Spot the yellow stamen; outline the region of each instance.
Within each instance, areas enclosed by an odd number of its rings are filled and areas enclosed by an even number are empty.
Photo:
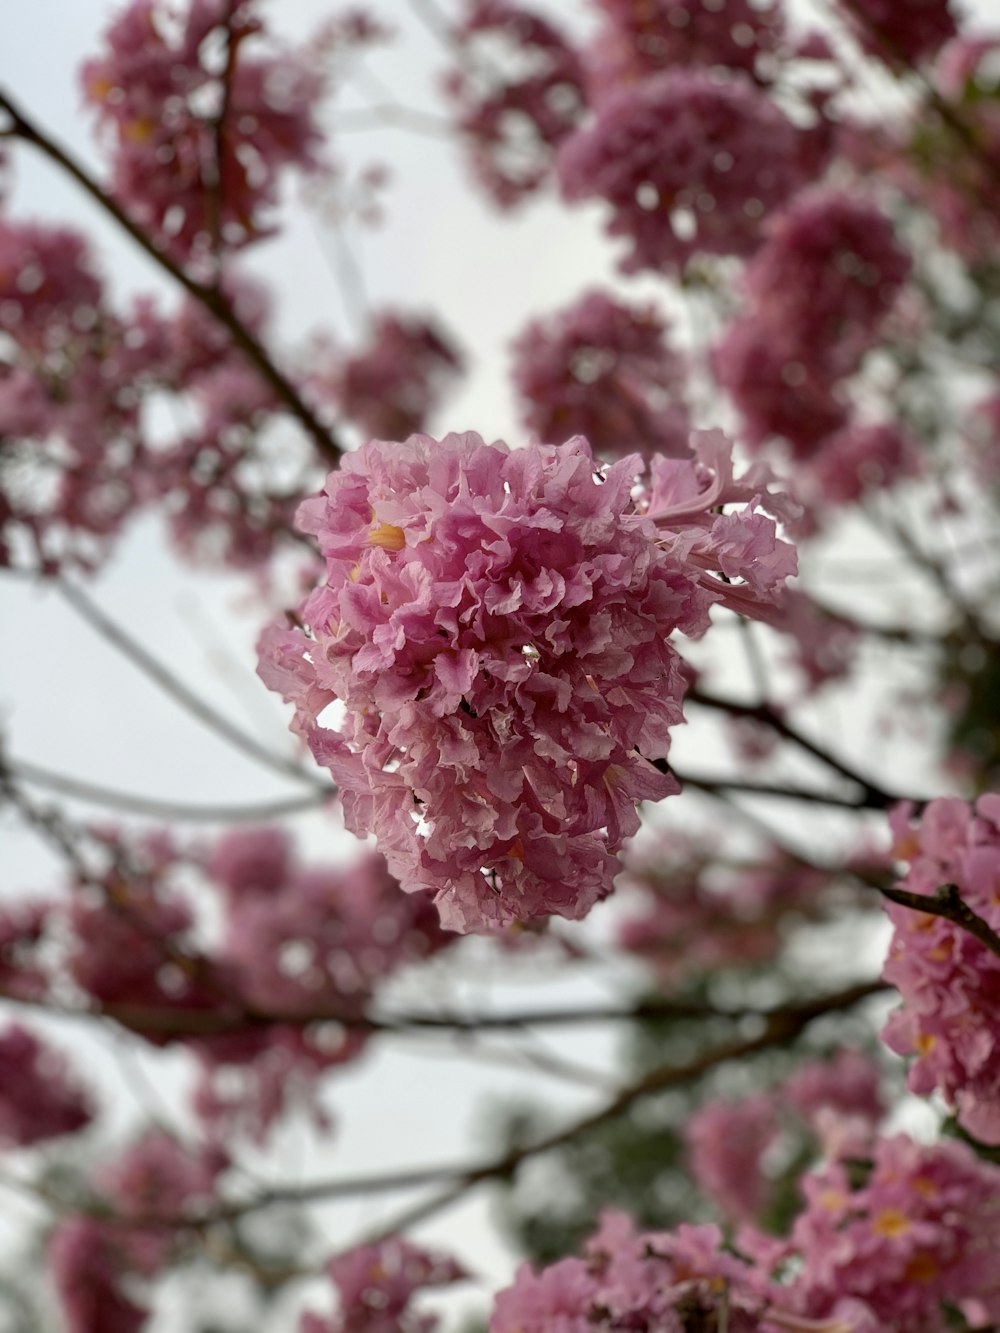
[[[401,527],[387,523],[381,523],[371,528],[365,540],[365,544],[369,546],[376,546],[388,551],[398,551],[403,549],[405,545],[405,532]]]

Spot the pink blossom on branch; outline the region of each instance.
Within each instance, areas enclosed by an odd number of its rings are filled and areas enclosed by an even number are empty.
[[[549,18],[510,0],[472,0],[466,19],[452,31],[461,62],[446,79],[446,91],[456,107],[459,128],[469,142],[472,171],[500,208],[511,208],[542,185],[550,173],[554,150],[574,128],[584,109],[584,70],[579,56]]]
[[[974,1136],[989,1144],[1000,1144],[1000,959],[960,926],[942,918],[888,902],[885,908],[895,928],[883,976],[899,990],[903,1004],[890,1018],[883,1035],[888,1045],[900,1054],[917,1056],[908,1076],[911,1090],[926,1095],[937,1086],[957,1111],[959,1122]],[[895,855],[910,864],[900,887],[931,897],[942,885],[955,884],[963,900],[996,931],[1000,931],[1000,795],[982,795],[973,807],[955,797],[931,801],[917,827],[910,827],[910,808],[904,805],[894,812]]]
[[[357,426],[365,438],[399,439],[426,428],[445,391],[456,381],[463,368],[461,355],[440,327],[428,320],[386,311],[376,316],[366,348],[335,362],[331,369],[314,377],[321,395],[331,397],[341,413]]]
[[[574,304],[547,319],[532,321],[514,343],[514,381],[522,401],[523,419],[536,438],[560,442],[574,435],[585,435],[597,455],[612,459],[637,450],[647,457],[655,451],[677,456],[689,455],[690,420],[684,400],[684,360],[667,342],[667,325],[652,306],[629,306],[598,291],[590,291]]]
[[[394,1237],[377,1244],[363,1246],[340,1255],[329,1262],[326,1271],[338,1292],[340,1308],[338,1314],[328,1321],[313,1313],[304,1314],[299,1326],[299,1333],[433,1333],[439,1326],[438,1318],[417,1313],[410,1305],[414,1294],[426,1288],[449,1285],[464,1279],[467,1275],[460,1265],[447,1256],[428,1252],[403,1239]]]
[[[339,785],[349,829],[373,833],[404,890],[432,892],[447,928],[485,929],[550,913],[577,919],[610,891],[622,841],[638,828],[637,803],[674,793],[676,781],[652,762],[667,758],[671,728],[681,721],[685,678],[670,633],[703,634],[713,602],[764,615],[794,567],[794,553],[775,537],[775,524],[754,509],[763,489],[733,479],[726,442],[710,434],[702,443],[707,460],[666,460],[637,509],[631,493],[640,461],[635,455],[597,471],[586,440],[512,450],[471,434],[366,444],[328,478],[324,494],[300,507],[299,526],[316,536],[327,563],[326,581],[297,610],[304,629],[269,628],[261,638],[259,671],[266,683],[296,705],[294,725]],[[742,525],[711,510],[731,502],[744,505]],[[344,706],[342,722],[321,716],[336,699]],[[747,577],[744,585],[726,584],[711,569]]]
[[[761,75],[767,59],[780,47],[784,34],[784,14],[777,0],[757,4],[749,0],[723,0],[709,4],[701,0],[597,0],[604,22],[589,50],[591,85],[596,97],[606,95],[623,83],[631,83],[670,67],[721,67]]]
[[[89,1123],[93,1114],[89,1101],[70,1075],[64,1058],[34,1034],[17,1024],[12,1024],[0,1036],[0,1147],[27,1146],[79,1131]]]
[[[890,219],[861,194],[826,187],[799,194],[785,211],[768,222],[766,240],[747,266],[743,283],[751,309],[732,324],[715,350],[715,372],[742,415],[746,442],[756,448],[773,436],[784,436],[799,459],[810,458],[828,437],[846,426],[849,408],[840,383],[858,370],[864,355],[876,345],[883,323],[909,273],[911,260],[898,242]]]
[[[254,49],[266,31],[252,0],[191,0],[178,23],[162,0],[134,0],[108,25],[103,52],[84,63],[81,72],[84,96],[95,110],[111,156],[111,186],[116,199],[180,259],[205,257],[217,243],[233,248],[249,243],[270,231],[268,213],[277,201],[279,179],[286,168],[317,169],[322,136],[315,115],[324,80],[303,54],[288,51],[258,55]]]
[[[802,186],[805,176],[803,135],[773,100],[741,74],[721,82],[705,70],[685,69],[658,74],[634,86],[623,86],[598,105],[595,118],[564,142],[557,163],[563,196],[570,201],[601,197],[611,206],[610,234],[624,236],[632,247],[620,266],[627,272],[648,269],[669,273],[683,267],[694,254],[746,256],[754,251],[762,237],[765,219]]]

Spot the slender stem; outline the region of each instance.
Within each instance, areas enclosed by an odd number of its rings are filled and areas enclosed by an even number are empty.
[[[739,793],[857,811],[884,810],[894,800],[874,791],[854,797],[803,787],[794,787],[779,783],[756,782],[732,778],[682,772],[662,760],[655,760],[653,765],[664,772],[672,771],[684,787],[695,789],[714,796],[723,793]]]
[[[9,758],[8,763],[12,773],[30,784],[89,803],[153,818],[193,822],[226,823],[255,823],[279,819],[314,808],[336,792],[332,784],[326,791],[277,801],[229,805],[209,803],[199,804],[141,795],[107,787],[54,772],[30,762]]]
[[[829,750],[794,727],[770,704],[747,704],[707,693],[695,687],[689,690],[686,697],[694,704],[758,721],[861,788],[867,808],[886,808],[898,802],[901,798],[886,792],[833,754]]]
[[[79,587],[61,578],[56,583],[58,590],[71,607],[109,643],[119,651],[171,698],[204,725],[222,737],[232,746],[264,766],[324,793],[329,792],[329,784],[294,761],[275,754],[222,715],[197,695],[125,630],[114,621]]]
[[[0,108],[11,120],[7,135],[32,145],[71,177],[133,240],[154,262],[208,311],[226,328],[235,343],[270,386],[277,397],[304,428],[321,454],[333,465],[339,462],[343,450],[335,437],[308,405],[290,379],[279,369],[255,334],[240,320],[228,298],[219,287],[202,283],[189,274],[160,247],[77,161],[31,120],[8,94],[0,90]]]

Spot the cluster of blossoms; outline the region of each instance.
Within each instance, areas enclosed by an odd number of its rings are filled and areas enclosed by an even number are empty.
[[[403,889],[433,893],[446,927],[466,932],[545,915],[581,916],[611,889],[622,840],[638,828],[637,804],[678,790],[665,766],[671,728],[681,720],[685,675],[670,633],[702,634],[714,602],[765,615],[796,563],[759,505],[772,503],[759,479],[733,480],[728,444],[717,432],[694,438],[702,459],[654,459],[651,483],[638,501],[632,496],[641,459],[634,455],[597,471],[586,440],[511,450],[472,434],[371,443],[346,458],[319,498],[303,502],[297,522],[316,538],[327,565],[326,581],[297,610],[301,628],[270,627],[261,638],[259,671],[266,683],[295,705],[294,725],[339,785],[347,826],[361,836],[373,831]],[[345,708],[341,725],[328,725],[320,714],[337,699]]]
[[[11,1024],[0,1036],[0,1147],[27,1146],[81,1130],[91,1121],[92,1111],[87,1097],[68,1074],[66,1063],[60,1054],[45,1044],[35,1035],[17,1024]]]
[[[895,927],[883,976],[899,991],[903,1002],[886,1027],[883,1038],[899,1054],[917,1056],[909,1072],[910,1089],[926,1095],[937,1086],[956,1109],[960,1122],[971,1134],[989,1144],[1000,1144],[1000,959],[962,927],[939,916],[921,913],[889,902],[885,908]],[[956,885],[963,901],[995,931],[1000,931],[1000,908],[997,887],[1000,882],[1000,796],[984,795],[972,807],[955,797],[931,801],[917,827],[910,827],[910,808],[900,806],[891,817],[895,836],[894,856],[910,863],[901,887],[930,898],[943,886]]]
[[[326,1270],[339,1296],[339,1311],[331,1320],[309,1312],[302,1316],[298,1333],[434,1333],[440,1324],[436,1317],[417,1313],[410,1305],[414,1294],[426,1288],[447,1285],[463,1280],[468,1274],[449,1257],[428,1252],[400,1239],[392,1238],[379,1244],[360,1247],[332,1260]]]
[[[126,846],[113,832],[101,837],[111,862],[107,871],[75,886],[69,898],[0,920],[0,983],[6,994],[43,1001],[70,983],[87,999],[156,1046],[182,1040],[197,1064],[193,1103],[204,1130],[215,1140],[236,1131],[260,1138],[295,1101],[323,1117],[317,1100],[321,1075],[358,1057],[366,1035],[353,1026],[386,978],[447,948],[457,937],[443,932],[428,900],[403,896],[380,855],[369,851],[344,868],[308,867],[296,863],[287,832],[269,828],[251,828],[227,835],[195,858],[218,900],[211,927],[184,890],[190,859],[159,834]],[[0,1092],[0,1136],[25,1144],[32,1134],[70,1133],[85,1126],[90,1115],[58,1058],[28,1034],[14,1028],[0,1043],[0,1057],[10,1078]]]
[[[877,1126],[885,1114],[878,1067],[862,1053],[844,1047],[831,1059],[802,1064],[778,1089],[753,1094],[738,1101],[709,1100],[686,1122],[685,1131],[692,1176],[729,1222],[740,1224],[760,1222],[773,1201],[776,1181],[765,1168],[768,1156],[787,1162],[802,1160],[805,1135],[823,1147],[825,1155],[836,1158],[851,1156],[861,1158],[870,1150]]]
[[[538,188],[549,174],[554,149],[573,130],[583,110],[585,74],[581,59],[549,19],[509,0],[475,0],[462,23],[451,32],[461,61],[448,75],[445,88],[456,108],[458,127],[469,142],[472,171],[500,208],[512,207]]]
[[[751,309],[730,326],[714,351],[716,373],[741,414],[745,441],[756,449],[778,436],[787,443],[800,464],[797,484],[805,495],[815,492],[822,503],[846,503],[918,470],[918,450],[898,422],[869,422],[853,417],[843,386],[875,344],[910,270],[910,258],[900,246],[889,218],[876,206],[857,194],[825,186],[802,194],[767,226],[767,239],[748,265],[742,282]]]
[[[266,34],[253,1],[193,0],[179,24],[161,0],[135,0],[112,21],[105,35],[105,50],[82,66],[83,92],[108,136],[112,192],[131,215],[183,260],[252,242],[267,232],[267,210],[276,203],[280,175],[286,168],[317,169],[322,136],[315,116],[324,81],[307,57],[286,50],[247,57],[243,44],[255,44]]]
[[[147,339],[140,318],[126,321],[111,311],[83,236],[70,228],[0,220],[0,309],[5,336],[0,376],[0,565],[15,564],[27,546],[43,569],[54,569],[66,558],[92,563],[136,502],[136,468],[143,451],[138,425],[139,387],[151,374],[161,345]]]
[[[863,5],[845,7],[845,16],[852,25],[863,47],[881,61],[906,67],[935,55],[957,32],[952,0],[866,0]]]
[[[767,61],[785,42],[785,22],[779,3],[753,3],[749,0],[628,0],[597,0],[603,22],[591,50],[591,72],[595,98],[616,85],[635,82],[662,69],[694,65],[743,71],[761,81],[767,76]]]
[[[836,1300],[848,1296],[864,1304],[865,1316],[854,1327],[868,1329],[896,1328],[911,1333],[937,1333],[945,1326],[944,1304],[960,1309],[971,1327],[990,1327],[1000,1313],[1000,1168],[980,1161],[964,1144],[946,1141],[928,1146],[901,1135],[878,1140],[861,1184],[848,1163],[836,1162],[802,1180],[806,1206],[795,1222],[786,1245],[771,1252],[771,1262],[795,1255],[804,1266],[792,1285],[800,1313],[821,1320]]]
[[[215,846],[206,865],[213,880],[222,889],[225,914],[222,939],[212,958],[244,1006],[272,1018],[266,1026],[233,1032],[196,1044],[202,1077],[195,1093],[195,1106],[204,1122],[222,1129],[237,1123],[259,1137],[296,1096],[323,1118],[316,1096],[318,1078],[327,1070],[356,1058],[366,1044],[363,1032],[339,1027],[361,1017],[375,990],[401,968],[430,958],[456,939],[440,929],[434,908],[426,900],[403,897],[380,854],[366,852],[345,870],[297,866],[287,832],[262,827],[228,835]]]
[[[568,139],[559,151],[557,165],[563,194],[569,201],[600,197],[611,205],[610,234],[626,236],[632,248],[621,266],[627,272],[645,268],[666,272],[683,267],[694,253],[747,256],[759,245],[765,218],[788,201],[804,182],[804,146],[801,132],[778,106],[743,77],[721,81],[708,71],[695,68],[659,73],[634,85],[617,86],[598,106],[595,119]]]
[[[786,1242],[745,1227],[738,1233],[736,1251],[724,1246],[721,1232],[713,1226],[681,1226],[671,1233],[638,1233],[624,1215],[609,1214],[586,1248],[586,1259],[566,1258],[537,1274],[524,1265],[511,1287],[498,1295],[489,1333],[552,1333],[553,1329],[593,1330],[597,1333],[652,1333],[656,1330],[727,1327],[745,1333],[876,1333],[887,1328],[914,1333],[938,1333],[946,1326],[944,1304],[960,1309],[971,1327],[990,1327],[1000,1307],[1000,1169],[978,1160],[964,1145],[953,1143],[925,1146],[899,1135],[876,1142],[863,1184],[852,1183],[847,1168],[838,1162],[804,1178],[806,1204]]]
[[[161,1131],[149,1131],[94,1181],[113,1218],[82,1215],[61,1220],[49,1240],[49,1254],[53,1277],[69,1333],[134,1333],[146,1326],[150,1311],[141,1301],[141,1288],[167,1266],[183,1243],[183,1233],[163,1223],[207,1208],[215,1197],[218,1178],[229,1163],[219,1150],[191,1150]]]
[[[425,428],[443,393],[462,371],[462,358],[450,339],[435,322],[383,311],[374,321],[367,347],[335,363],[331,371],[318,378],[318,391],[331,397],[340,412],[361,431],[363,438],[401,438]]]
[[[290,520],[293,489],[274,486],[261,458],[260,431],[276,417],[277,405],[269,388],[209,313],[189,298],[173,315],[163,315],[150,300],[139,300],[127,314],[113,309],[83,236],[65,227],[0,221],[0,304],[7,336],[0,377],[0,565],[27,564],[49,574],[69,564],[93,567],[106,553],[130,516],[144,506],[162,507],[175,544],[188,556],[209,557],[242,567],[260,564]],[[240,319],[257,335],[265,328],[267,304],[253,283],[226,281],[225,296]],[[176,438],[153,441],[151,418],[168,399],[183,408],[174,416],[185,424]]]
[[[653,452],[675,457],[689,454],[690,419],[684,401],[685,360],[668,344],[666,323],[651,306],[637,307],[624,304],[599,291],[590,291],[568,308],[547,319],[531,322],[514,345],[513,381],[521,399],[524,423],[536,438],[559,442],[577,434],[586,437],[597,455],[611,459],[636,450],[648,458]]]

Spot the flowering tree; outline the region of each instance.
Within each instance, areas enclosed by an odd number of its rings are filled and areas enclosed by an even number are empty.
[[[985,1330],[1000,1325],[1000,831],[996,516],[1000,475],[1000,36],[945,0],[840,0],[809,15],[773,0],[593,0],[578,13],[493,0],[335,11],[306,43],[291,45],[266,0],[129,0],[114,9],[80,68],[80,98],[97,146],[93,167],[14,92],[0,92],[7,208],[0,221],[0,571],[20,589],[52,590],[157,690],[284,787],[273,806],[163,799],[35,761],[8,717],[0,748],[4,824],[48,849],[47,869],[0,900],[0,1188],[19,1200],[0,1269],[0,1321],[13,1330],[299,1329],[300,1333],[426,1333],[468,1318],[491,1333]],[[357,335],[320,329],[286,344],[265,256],[289,223],[292,180],[339,238],[343,274],[358,283],[343,237],[381,212],[383,170],[344,147],[352,128],[437,138],[486,206],[514,220],[541,209],[557,230],[587,202],[608,229],[613,278],[582,271],[562,308],[538,309],[527,292],[504,372],[520,433],[506,442],[469,430],[449,402],[479,392],[461,332],[400,300],[366,309]],[[108,573],[146,519],[193,579],[228,570],[257,640],[258,696],[280,696],[295,748],[235,722],[102,605]],[[382,1168],[356,1172],[337,1150],[341,1096],[402,1037],[414,1041],[418,1085],[444,1087],[441,1059],[512,1061],[531,1075],[517,1101],[494,1094],[478,1149],[427,1160],[410,1087],[392,1085],[397,1125]],[[20,163],[45,160],[141,255],[158,292],[118,292],[100,246],[78,226],[32,215],[15,188]],[[508,1241],[529,1261],[499,1282],[476,1270],[476,1248],[446,1214],[490,1188]],[[155,1072],[140,1114],[118,1115],[94,1052],[114,1033]],[[376,70],[434,45],[434,111],[404,105]],[[281,1143],[296,1127],[334,1166],[286,1175]],[[549,1105],[542,1079],[578,1088]],[[352,1198],[379,1210],[322,1212]]]

